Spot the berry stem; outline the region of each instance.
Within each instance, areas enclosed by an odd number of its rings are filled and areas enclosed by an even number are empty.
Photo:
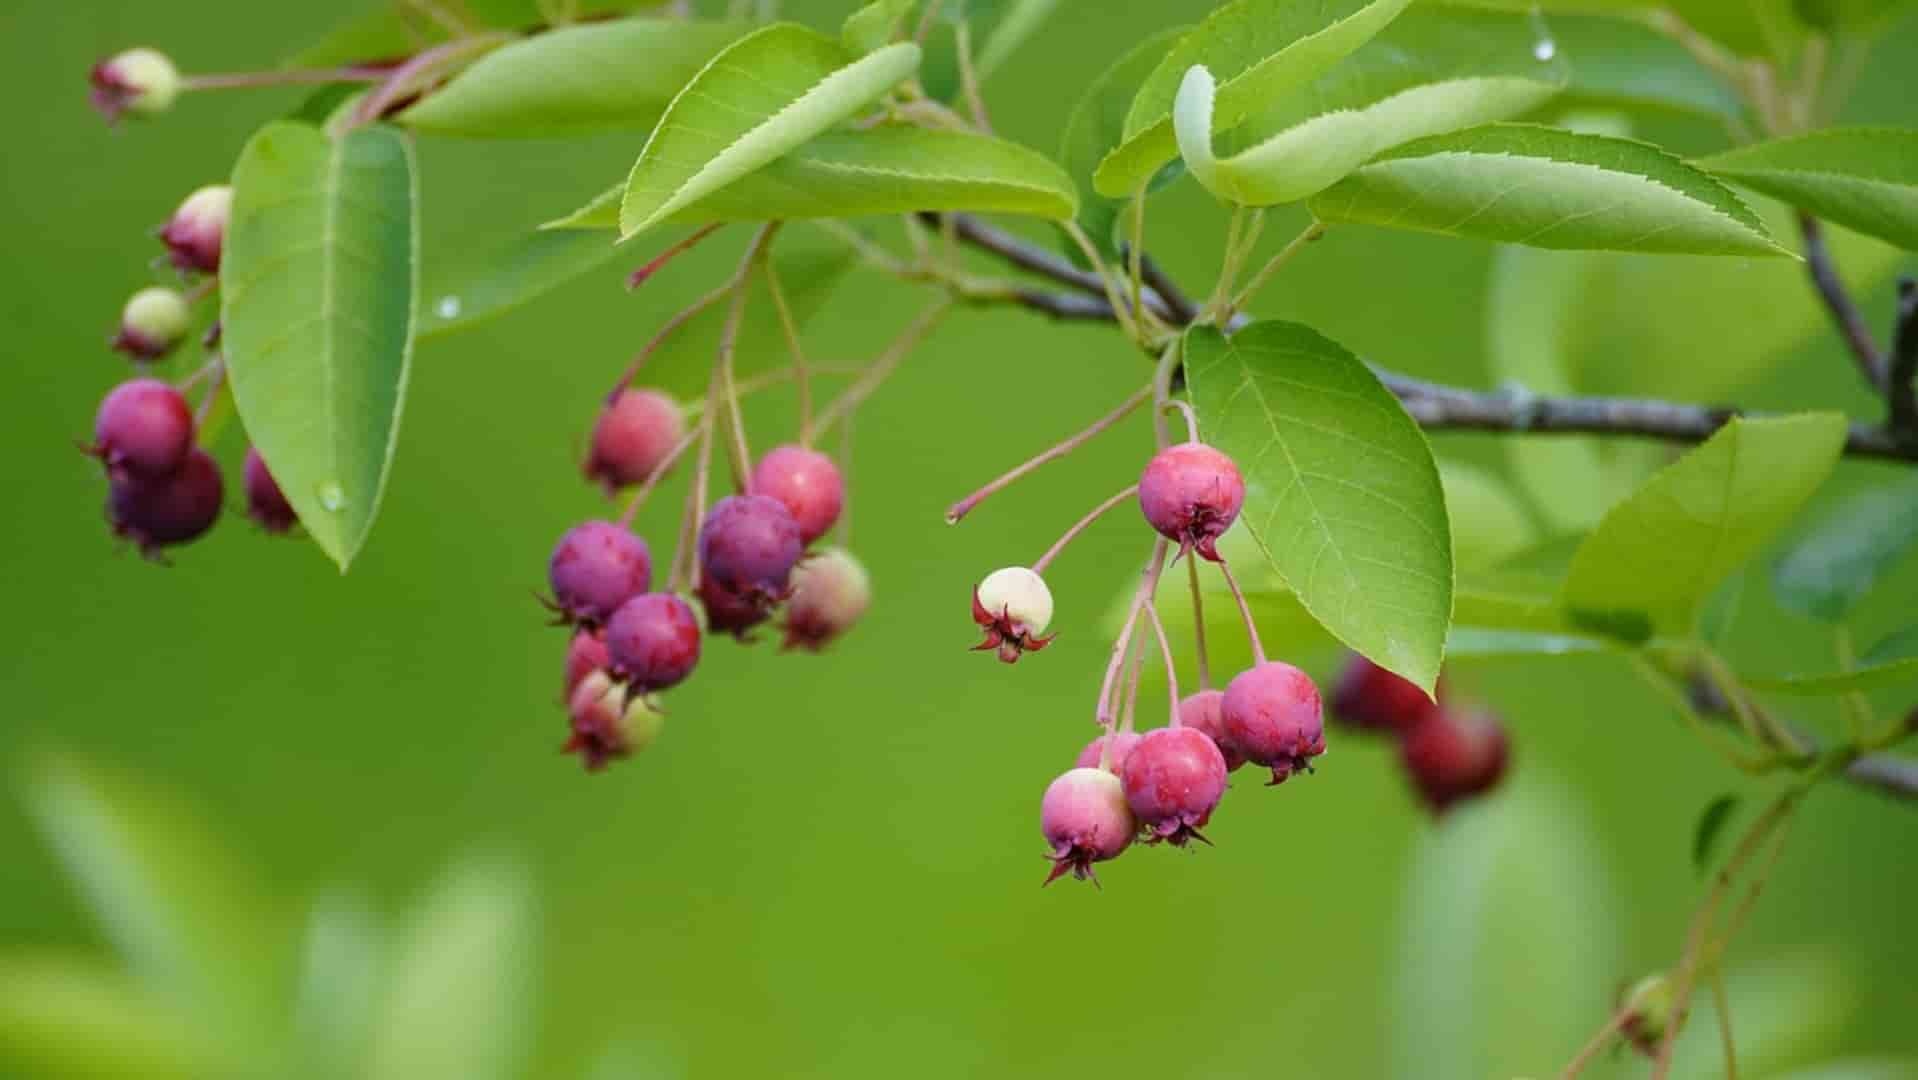
[[[631,273],[627,278],[626,287],[629,291],[636,289],[678,255],[690,249],[722,227],[723,223],[716,222],[704,226],[669,246],[659,254]]]
[[[880,387],[919,342],[953,306],[951,297],[942,297],[927,308],[873,361],[859,378],[836,398],[820,417],[815,430],[815,435],[823,435],[839,421],[845,418]]]
[[[647,360],[689,321],[729,295],[730,284],[723,284],[693,301],[690,305],[669,317],[635,357],[606,396],[609,404],[617,399],[620,393],[634,382]]]
[[[1731,1023],[1729,1003],[1721,973],[1715,967],[1709,975],[1721,1041],[1724,1064],[1723,1080],[1737,1080],[1736,1052]]]
[[[850,548],[852,539],[852,520],[853,494],[856,489],[853,483],[853,448],[856,417],[849,415],[842,424],[838,462],[845,490],[841,505],[841,511],[835,527],[836,539],[841,547]]]
[[[1168,548],[1168,542],[1161,537],[1155,542],[1151,555],[1141,573],[1141,580],[1129,607],[1118,638],[1115,642],[1095,707],[1095,721],[1109,732],[1113,729],[1114,718],[1113,697],[1114,688],[1143,605],[1156,587]]]
[[[986,134],[992,134],[992,129],[980,86],[979,76],[975,66],[969,20],[961,19],[956,27],[955,42],[962,92],[974,128]]]
[[[741,491],[746,491],[752,467],[752,461],[734,375],[734,359],[739,328],[743,321],[747,292],[742,278],[741,287],[736,290],[729,310],[728,319],[720,341],[718,359],[718,376],[727,410],[727,426],[730,432],[729,449],[734,473],[735,487]]]
[[[1085,232],[1076,222],[1069,221],[1064,224],[1064,230],[1083,254],[1087,263],[1097,274],[1106,299],[1113,309],[1115,319],[1126,334],[1135,341],[1142,340],[1139,326],[1114,283],[1114,276]],[[953,215],[945,215],[949,222]]]
[[[1135,640],[1131,648],[1129,664],[1125,677],[1125,700],[1117,730],[1122,733],[1130,733],[1134,731],[1137,700],[1142,680],[1145,652],[1143,640]]]
[[[1256,663],[1261,664],[1265,663],[1267,658],[1247,599],[1230,570],[1227,562],[1222,559],[1217,564],[1240,611],[1246,628]]]
[[[1120,406],[1088,427],[1012,469],[951,506],[947,511],[945,520],[949,524],[956,524],[985,500],[1042,466],[1070,453],[1123,419],[1147,400],[1152,388],[1146,387],[1129,396]]]
[[[1164,414],[1171,399],[1171,385],[1174,374],[1181,364],[1182,337],[1175,337],[1167,343],[1158,360],[1149,387],[1154,404],[1153,421],[1155,445],[1160,448],[1166,447],[1170,441]]]
[[[1036,573],[1043,574],[1048,565],[1063,551],[1065,547],[1095,521],[1110,510],[1136,495],[1139,486],[1135,482],[1100,503],[1062,534],[1030,568]]]
[[[768,259],[765,269],[768,292],[778,317],[791,359],[791,371],[798,388],[800,418],[799,439],[801,445],[810,448],[812,444],[813,403],[810,375],[800,335],[786,297],[774,262]]]
[[[1220,315],[1222,321],[1229,321],[1233,313],[1244,308],[1281,268],[1308,245],[1318,240],[1326,230],[1324,223],[1315,220],[1265,263],[1246,286],[1230,301],[1230,305]]]
[[[618,524],[629,528],[641,505],[676,461],[701,436],[701,429],[696,429],[687,433],[661,460],[649,474],[631,498],[618,519]]]
[[[182,90],[210,90],[256,88],[291,85],[307,85],[361,82],[376,82],[387,77],[395,65],[361,64],[333,68],[273,70],[250,72],[216,73],[185,76],[181,81]]]
[[[1631,1019],[1632,1009],[1628,1002],[1615,1009],[1606,1022],[1577,1053],[1559,1074],[1559,1080],[1574,1080],[1620,1032]]]
[[[1196,662],[1200,690],[1211,690],[1211,685],[1202,592],[1198,574],[1197,559],[1187,557],[1188,577],[1193,609]]]
[[[1145,602],[1143,608],[1157,638],[1162,659],[1166,668],[1170,713],[1169,725],[1173,727],[1180,726],[1178,678],[1168,636],[1152,599],[1148,597]]]
[[[1169,399],[1163,405],[1161,411],[1177,410],[1183,415],[1189,442],[1200,442],[1198,423],[1195,411],[1188,402],[1178,399]]]
[[[344,125],[349,129],[376,121],[398,106],[406,98],[425,89],[443,71],[496,47],[517,40],[519,35],[502,32],[493,32],[460,37],[422,51],[390,70],[353,110]]]
[[[195,412],[193,421],[196,434],[203,427],[223,388],[227,368],[222,358],[216,356],[202,371],[206,371],[207,387]]]

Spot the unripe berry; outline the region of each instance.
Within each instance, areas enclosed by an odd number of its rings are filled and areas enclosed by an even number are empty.
[[[719,588],[740,597],[751,597],[768,604],[786,598],[791,572],[804,550],[799,526],[782,502],[764,495],[732,495],[719,500],[703,522],[698,539],[702,571]]]
[[[975,589],[973,601],[973,619],[984,630],[985,639],[973,649],[979,651],[996,649],[1002,662],[1013,663],[1025,652],[1041,650],[1052,641],[1052,636],[1042,636],[1053,615],[1053,600],[1049,589],[1042,577],[1029,568],[1016,566],[999,569],[988,575]]]
[[[1209,736],[1218,747],[1225,761],[1228,772],[1237,770],[1245,763],[1245,759],[1237,750],[1226,735],[1223,713],[1224,692],[1216,689],[1205,689],[1187,696],[1179,703],[1179,720],[1181,726],[1195,729]]]
[[[776,499],[785,506],[799,525],[803,541],[809,544],[826,534],[838,520],[843,507],[845,488],[840,471],[828,455],[796,445],[785,445],[772,449],[763,456],[752,474],[750,488],[753,493]]]
[[[1648,1056],[1655,1056],[1672,1020],[1675,1003],[1672,989],[1665,974],[1653,974],[1640,980],[1624,994],[1622,1005],[1626,1011],[1621,1030],[1630,1042],[1641,1052]]]
[[[221,476],[216,462],[204,451],[195,447],[176,471],[163,477],[124,475],[111,477],[106,511],[114,534],[133,541],[148,557],[156,557],[162,548],[189,542],[204,534],[217,521],[223,497]]]
[[[582,680],[594,671],[608,667],[610,659],[603,637],[603,632],[587,628],[579,628],[571,637],[566,657],[565,696],[562,700],[569,699]]]
[[[1215,541],[1234,523],[1244,502],[1245,484],[1236,464],[1227,455],[1204,443],[1187,442],[1162,449],[1145,467],[1139,484],[1139,502],[1145,518],[1158,533],[1179,544],[1181,554],[1194,549],[1210,561],[1221,561]]]
[[[178,70],[167,56],[151,48],[135,48],[120,53],[95,65],[90,72],[91,102],[111,123],[124,113],[146,116],[158,114],[170,108],[183,85]]]
[[[605,626],[605,644],[610,660],[609,669],[617,677],[629,682],[634,693],[649,693],[675,686],[693,672],[700,655],[701,631],[698,618],[688,603],[671,593],[647,593],[628,600],[617,609]]]
[[[667,395],[651,390],[623,389],[602,411],[592,433],[591,449],[582,469],[587,478],[602,485],[610,495],[620,488],[643,483],[662,464],[686,433],[683,413],[679,405]]]
[[[696,592],[705,615],[708,628],[714,632],[730,634],[742,642],[751,640],[748,632],[769,619],[774,602],[749,593],[737,593],[720,586],[708,575],[702,574]]]
[[[193,446],[195,428],[193,414],[183,395],[168,383],[157,379],[139,378],[116,385],[102,401],[96,415],[93,444],[88,450],[105,464],[111,477],[130,476],[157,480],[180,470]]]
[[[611,761],[644,749],[655,740],[663,727],[664,714],[643,696],[628,695],[626,687],[602,671],[595,671],[581,681],[569,698],[568,709],[571,733],[562,750],[581,754],[583,764],[588,771],[598,771]]]
[[[1097,881],[1091,864],[1116,857],[1128,847],[1138,828],[1120,779],[1111,772],[1096,768],[1074,768],[1056,778],[1044,792],[1041,810],[1042,833],[1051,850],[1047,856],[1054,864],[1043,884],[1048,884],[1069,871],[1076,879]]]
[[[243,464],[243,478],[248,516],[266,532],[277,535],[287,533],[299,520],[256,448],[249,447]]]
[[[1126,799],[1151,843],[1163,841],[1182,847],[1191,839],[1206,840],[1199,832],[1222,797],[1227,783],[1227,768],[1222,753],[1209,737],[1197,730],[1180,726],[1156,729],[1147,733],[1128,755],[1122,775]]]
[[[1113,736],[1101,735],[1095,738],[1083,748],[1075,760],[1075,768],[1100,768],[1107,740],[1111,739],[1113,748],[1108,771],[1122,775],[1127,758],[1143,737],[1137,733],[1122,731]]]
[[[792,574],[792,594],[786,605],[786,630],[785,647],[818,651],[852,627],[864,614],[871,600],[870,578],[863,566],[846,550],[834,547],[802,559]]]
[[[1271,768],[1271,785],[1279,784],[1301,770],[1310,770],[1310,760],[1325,751],[1321,699],[1315,684],[1302,670],[1281,662],[1267,661],[1237,675],[1227,687],[1221,705],[1227,740],[1248,761]]]
[[[603,521],[588,521],[566,532],[556,546],[549,560],[549,582],[554,599],[553,607],[569,622],[596,625],[603,622],[627,600],[647,591],[651,582],[651,556],[644,541],[624,527]]]
[[[1409,731],[1438,707],[1413,683],[1375,664],[1363,656],[1352,654],[1341,674],[1330,702],[1333,717],[1353,728],[1374,731]]]
[[[116,334],[110,341],[110,346],[136,360],[151,361],[166,355],[185,337],[190,326],[191,312],[185,297],[176,290],[157,286],[138,290],[125,304]]]
[[[170,261],[180,270],[217,273],[220,265],[224,234],[229,220],[232,201],[232,187],[222,184],[202,187],[189,194],[161,230],[160,237],[169,250]]]
[[[1423,721],[1402,735],[1400,744],[1401,760],[1420,795],[1434,813],[1441,813],[1456,803],[1489,792],[1501,781],[1508,762],[1508,744],[1505,732],[1494,714],[1487,710],[1442,708],[1427,715]]]

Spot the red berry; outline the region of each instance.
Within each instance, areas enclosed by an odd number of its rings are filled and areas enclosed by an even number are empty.
[[[809,544],[827,533],[837,521],[842,511],[845,491],[840,471],[828,455],[796,445],[783,445],[764,454],[753,473],[749,489],[754,493],[776,499],[785,506],[799,525],[803,541]]]
[[[1211,739],[1198,730],[1181,726],[1156,729],[1147,733],[1128,755],[1122,777],[1127,801],[1151,843],[1165,841],[1181,847],[1194,838],[1205,841],[1198,829],[1205,825],[1226,789],[1227,769],[1223,755]]]
[[[750,593],[736,593],[717,584],[710,576],[703,574],[696,592],[706,616],[707,625],[712,631],[730,634],[742,642],[751,640],[748,632],[770,618],[773,602]]]
[[[1227,739],[1245,760],[1271,768],[1271,784],[1279,784],[1301,770],[1310,770],[1310,760],[1325,751],[1320,695],[1314,683],[1302,670],[1281,662],[1267,661],[1237,675],[1228,686],[1221,705]]]
[[[752,596],[768,602],[783,600],[787,594],[791,572],[804,550],[800,528],[783,503],[764,495],[731,495],[718,501],[702,524],[698,541],[702,570],[719,588],[739,596]]]
[[[232,189],[229,185],[213,185],[194,190],[181,204],[160,232],[160,239],[167,246],[172,264],[179,270],[217,273],[220,265],[224,235],[231,211]]]
[[[298,522],[297,516],[274,479],[256,448],[249,447],[244,461],[243,476],[248,516],[264,530],[273,534],[285,534]]]
[[[648,746],[659,735],[665,716],[643,696],[629,694],[627,688],[603,671],[595,671],[582,680],[568,700],[570,735],[562,750],[581,754],[584,766],[590,772],[600,770],[613,759],[625,757]]]
[[[700,654],[701,632],[698,618],[688,603],[671,593],[648,593],[632,598],[619,607],[605,626],[605,644],[610,660],[609,668],[616,677],[629,681],[635,693],[647,693],[669,688],[684,680],[696,666]]]
[[[1126,760],[1143,737],[1135,732],[1122,732],[1112,736],[1113,748],[1108,770],[1116,774],[1122,774]],[[1109,737],[1101,734],[1085,746],[1075,760],[1075,766],[1082,768],[1101,768],[1104,749]]]
[[[1225,760],[1228,773],[1244,765],[1245,759],[1235,748],[1226,734],[1223,717],[1224,691],[1208,689],[1195,692],[1182,700],[1179,705],[1180,725],[1201,731],[1214,741]]]
[[[150,478],[131,474],[112,478],[107,503],[107,516],[115,534],[135,542],[148,557],[157,555],[161,548],[186,543],[206,533],[217,520],[223,499],[222,480],[216,461],[204,451],[195,447],[178,470],[169,476]]]
[[[870,579],[862,565],[844,549],[830,548],[800,560],[792,575],[792,594],[786,606],[786,630],[785,647],[818,651],[851,628],[866,611],[871,599]]]
[[[591,450],[582,469],[588,478],[604,486],[609,494],[623,487],[641,484],[662,464],[684,435],[684,413],[673,399],[657,391],[624,389],[603,409],[592,434]]]
[[[1457,803],[1489,792],[1501,781],[1508,762],[1508,739],[1496,716],[1487,710],[1443,708],[1430,713],[1422,722],[1402,735],[1400,746],[1402,762],[1415,788],[1434,813],[1441,813]]]
[[[103,400],[96,415],[95,440],[90,451],[101,459],[112,476],[129,475],[158,479],[177,472],[193,448],[195,428],[192,412],[184,397],[171,385],[158,379],[138,378],[116,385]]]
[[[1375,731],[1407,731],[1415,726],[1438,706],[1416,685],[1354,653],[1349,659],[1334,690],[1330,703],[1333,716],[1351,727]]]
[[[587,628],[581,628],[574,633],[570,641],[566,661],[565,693],[568,699],[580,683],[593,671],[607,667],[610,661],[602,632]]]
[[[623,602],[648,590],[651,580],[650,554],[644,541],[623,527],[604,521],[588,521],[566,532],[556,546],[549,560],[549,581],[557,610],[570,622],[594,625],[604,622]]]
[[[1056,778],[1044,792],[1041,810],[1042,833],[1050,848],[1048,857],[1054,864],[1044,883],[1047,884],[1070,871],[1076,879],[1097,881],[1091,864],[1115,858],[1129,846],[1137,828],[1122,782],[1111,772],[1096,768],[1074,768]]]
[[[1163,449],[1146,465],[1139,484],[1139,502],[1146,520],[1165,538],[1178,542],[1182,553],[1193,549],[1212,562],[1221,560],[1214,542],[1235,522],[1244,501],[1245,485],[1237,466],[1227,455],[1204,443],[1188,442]]]

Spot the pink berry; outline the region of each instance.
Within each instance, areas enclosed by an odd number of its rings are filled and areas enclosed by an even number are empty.
[[[1139,484],[1139,502],[1146,520],[1164,537],[1179,543],[1181,553],[1196,549],[1201,556],[1212,561],[1221,561],[1214,542],[1234,523],[1244,502],[1245,484],[1236,464],[1227,455],[1204,443],[1188,442],[1162,449],[1145,467]]]
[[[549,583],[553,592],[555,609],[569,622],[590,625],[602,624],[622,603],[648,590],[651,580],[651,556],[644,541],[624,527],[603,521],[588,521],[566,532],[556,546],[549,560]]]
[[[1106,742],[1111,738],[1114,745],[1108,771],[1122,775],[1126,760],[1143,737],[1137,733],[1121,731],[1114,736],[1101,735],[1095,738],[1082,749],[1074,763],[1077,768],[1100,768]]]
[[[174,387],[159,379],[139,378],[118,384],[102,401],[95,419],[95,440],[89,451],[102,460],[111,476],[129,475],[147,478],[162,478],[178,471],[193,448],[195,428],[192,412],[184,397]]]
[[[1434,813],[1441,813],[1461,801],[1481,795],[1496,787],[1504,775],[1508,760],[1508,741],[1502,725],[1490,710],[1445,708],[1430,712],[1422,722],[1401,736],[1401,759],[1415,787]]]
[[[256,448],[249,447],[244,461],[243,478],[248,516],[269,534],[285,534],[299,521],[296,515]]]
[[[847,631],[862,617],[871,600],[870,579],[863,566],[843,548],[830,548],[800,560],[792,575],[792,594],[786,606],[785,647],[818,651]]]
[[[111,123],[127,112],[141,117],[156,115],[170,108],[183,87],[183,81],[176,67],[168,57],[154,49],[142,47],[126,50],[94,65],[89,74],[92,104]]]
[[[603,409],[592,434],[591,449],[582,469],[585,475],[612,493],[623,487],[641,484],[664,462],[686,433],[682,410],[670,396],[651,390],[624,389]]]
[[[190,542],[207,532],[217,520],[223,499],[222,478],[216,462],[206,452],[195,447],[180,468],[169,476],[151,478],[130,474],[112,478],[107,503],[107,515],[115,535],[134,541],[145,555],[155,557],[162,548]]]
[[[648,693],[676,686],[692,672],[700,656],[701,632],[698,618],[688,603],[671,593],[648,593],[631,598],[618,608],[605,627],[605,645],[611,661],[609,668],[616,677],[629,681],[635,693]]]
[[[224,236],[231,210],[232,188],[227,185],[213,185],[200,188],[189,194],[162,229],[159,237],[169,250],[170,261],[180,270],[217,273],[220,265]]]
[[[1182,847],[1191,839],[1206,840],[1198,830],[1205,825],[1226,789],[1227,769],[1223,754],[1208,736],[1198,730],[1181,726],[1156,729],[1147,733],[1128,755],[1122,777],[1127,801],[1151,843],[1163,841]]]
[[[1320,696],[1312,680],[1296,666],[1270,660],[1237,675],[1227,687],[1221,706],[1227,739],[1247,761],[1271,768],[1271,784],[1280,784],[1298,771],[1310,769],[1310,760],[1325,751]]]
[[[592,672],[607,667],[610,661],[602,632],[587,628],[579,628],[571,637],[566,659],[565,694],[569,698],[578,685]]]
[[[1111,772],[1096,768],[1074,768],[1056,778],[1044,792],[1041,810],[1042,832],[1050,850],[1047,857],[1054,863],[1044,885],[1069,872],[1077,879],[1097,881],[1091,864],[1115,858],[1127,848],[1138,829],[1120,779]]]
[[[562,749],[580,754],[587,772],[599,771],[612,760],[625,757],[650,745],[663,728],[664,714],[643,696],[629,695],[627,687],[613,679],[605,671],[595,671],[582,680],[568,700],[570,734]]]
[[[1185,698],[1179,704],[1180,725],[1203,732],[1212,739],[1224,758],[1228,772],[1238,770],[1246,761],[1226,736],[1223,715],[1224,692],[1216,689],[1199,690]]]
[[[842,511],[845,491],[840,471],[828,455],[796,445],[785,445],[773,449],[763,456],[752,474],[750,489],[753,493],[776,499],[785,506],[799,525],[803,541],[809,544],[826,534],[837,521]]]
[[[703,574],[696,592],[706,616],[707,625],[713,632],[730,634],[742,642],[751,640],[749,632],[769,619],[774,603],[750,593],[737,593],[720,586],[710,576]]]
[[[1330,703],[1333,717],[1354,728],[1373,731],[1408,731],[1423,721],[1437,706],[1416,685],[1354,653],[1349,659],[1334,690]]]
[[[800,528],[783,503],[764,495],[732,495],[719,500],[703,522],[698,541],[702,571],[719,588],[739,596],[750,596],[769,603],[784,599],[788,592],[791,572],[804,550]]]

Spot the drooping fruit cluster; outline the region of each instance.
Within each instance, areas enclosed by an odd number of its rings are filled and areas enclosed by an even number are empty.
[[[1441,680],[1436,703],[1414,684],[1360,656],[1349,657],[1331,703],[1334,717],[1351,728],[1395,738],[1407,780],[1434,815],[1492,791],[1503,778],[1509,755],[1508,738],[1498,717],[1485,707],[1455,705]]]

